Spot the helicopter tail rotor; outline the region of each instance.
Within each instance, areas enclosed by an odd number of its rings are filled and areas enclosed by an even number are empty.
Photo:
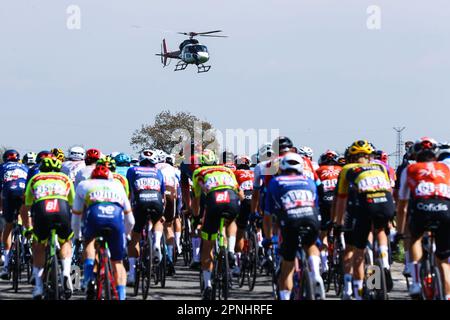
[[[161,47],[161,62],[165,68],[166,64],[167,66],[167,56],[168,50],[167,52],[167,47],[165,39],[164,38]]]

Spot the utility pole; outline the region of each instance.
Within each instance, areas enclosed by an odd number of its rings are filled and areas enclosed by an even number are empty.
[[[402,133],[406,128],[407,127],[393,127],[393,128],[397,133],[397,142],[395,156],[396,154],[396,167],[397,167],[401,164],[402,158],[402,150],[403,146]]]

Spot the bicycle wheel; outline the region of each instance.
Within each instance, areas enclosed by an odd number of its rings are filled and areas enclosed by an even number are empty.
[[[141,273],[142,275],[142,291],[143,299],[146,300],[148,296],[149,289],[151,284],[152,271],[153,267],[153,249],[151,236],[147,235],[142,251],[141,249],[142,269]]]
[[[307,268],[305,267],[307,266],[306,261],[302,262],[301,260],[297,260],[300,262],[299,266],[301,270],[301,280],[300,282],[301,286],[300,288],[301,300],[315,300],[314,289],[313,281]]]
[[[165,287],[166,280],[167,262],[167,258],[166,241],[164,233],[161,239],[161,253],[162,259],[159,264],[158,269],[159,267],[159,277],[161,289]]]
[[[335,264],[333,270],[332,268],[333,274],[333,279],[334,287],[337,297],[338,295],[339,297],[342,292],[344,281],[344,269],[343,252],[339,251],[338,250],[337,257],[337,264]]]
[[[226,249],[222,247],[221,252],[222,257],[221,262],[222,276],[221,291],[221,295],[223,299],[224,300],[228,300],[229,294],[229,290],[231,286],[231,282],[232,278],[230,274],[229,264],[228,259],[228,253]]]
[[[58,260],[56,255],[53,255],[51,259],[50,281],[51,293],[50,300],[59,300],[60,296],[59,283],[59,269]]]
[[[251,231],[249,238],[249,244],[248,265],[248,279],[249,291],[253,291],[254,287],[255,287],[257,274],[257,267],[259,262],[258,255],[258,244],[257,237],[256,233],[252,232]]]
[[[378,258],[375,264],[379,268],[380,272],[380,288],[376,288],[375,291],[375,296],[377,300],[388,300],[388,292],[387,287],[386,276],[385,271],[380,260]]]
[[[248,270],[247,272],[248,266],[248,261],[247,252],[242,252],[241,254],[241,258],[240,273],[238,279],[237,278],[238,287],[241,288],[243,287],[244,283],[247,278]]]
[[[103,286],[104,290],[104,300],[112,300],[112,287],[111,280],[110,275],[111,277],[111,271],[109,263],[109,260],[105,253],[103,253],[102,261],[103,261],[104,274],[103,278],[104,284]]]
[[[17,293],[20,279],[21,256],[20,243],[20,239],[19,235],[15,232],[13,247],[12,246],[13,250],[12,258],[11,263],[12,261],[12,272],[13,288],[15,293]]]
[[[187,266],[191,263],[192,259],[192,246],[190,234],[189,220],[185,217],[183,221],[184,221],[184,226],[182,234],[182,245],[183,255],[184,265]]]
[[[140,280],[141,276],[142,266],[142,261],[141,257],[138,257],[136,260],[135,273],[135,281],[133,291],[133,295],[136,297],[138,295],[139,291]]]
[[[433,265],[432,269],[433,279],[432,284],[434,295],[434,300],[445,300],[445,294],[443,286],[442,277],[440,273],[439,267]]]

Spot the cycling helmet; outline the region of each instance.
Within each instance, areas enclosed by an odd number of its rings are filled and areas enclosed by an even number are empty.
[[[166,159],[167,153],[165,151],[158,149],[156,151],[158,159],[158,163],[164,163]]]
[[[344,154],[340,154],[339,156],[338,154],[337,160],[337,164],[341,166],[345,166],[346,164],[346,158]]]
[[[242,166],[250,167],[251,163],[251,158],[245,155],[238,155],[240,156],[235,156],[234,162],[236,166],[238,168]]]
[[[200,156],[200,164],[201,166],[216,165],[217,163],[217,159],[215,154],[212,150],[208,149],[205,149]]]
[[[319,158],[318,164],[321,165],[329,165],[338,164],[338,160],[339,156],[338,155],[335,151],[331,150],[327,150],[326,152],[322,154]]]
[[[112,157],[108,155],[108,156],[103,157],[97,161],[96,165],[102,165],[107,167],[111,170],[109,171],[115,172],[116,170],[116,162]]]
[[[86,152],[86,159],[91,160],[92,160],[96,161],[100,159],[102,155],[100,150],[93,148],[92,149],[88,149]]]
[[[140,153],[139,157],[139,161],[142,165],[143,162],[148,162],[153,165],[158,163],[159,161],[159,157],[156,151],[154,150],[149,149],[145,149]]]
[[[381,150],[377,150],[376,152],[375,150],[375,157],[376,159],[381,161],[385,163],[388,163],[388,154],[385,152]]]
[[[293,147],[293,144],[289,137],[284,136],[280,136],[273,141],[272,146],[274,151],[280,153],[288,151]]]
[[[63,150],[59,148],[55,148],[51,149],[51,151],[56,158],[62,162],[64,162],[65,158],[65,155]]]
[[[288,152],[281,160],[280,165],[280,169],[283,171],[289,170],[293,170],[301,174],[303,173],[304,167],[302,156],[296,153]]]
[[[274,152],[272,148],[272,143],[268,142],[261,146],[258,152],[257,157],[258,162],[262,160],[266,160],[271,157]]]
[[[41,163],[42,159],[49,157],[53,157],[54,155],[50,151],[44,150],[42,151],[41,151],[37,154],[36,161],[37,163]]]
[[[10,150],[6,150],[3,155],[3,162],[9,162],[7,161],[18,162],[20,159],[20,155],[17,150],[11,149]]]
[[[119,154],[114,157],[113,157],[115,161],[118,166],[130,166],[131,161],[131,157],[128,155],[124,153],[119,153]]]
[[[36,164],[36,160],[37,156],[36,153],[32,152],[29,152],[25,154],[22,159],[22,163],[24,163],[26,165],[31,166]]]
[[[175,164],[175,160],[176,160],[174,155],[170,154],[171,155],[167,155],[165,159],[165,163],[167,163],[171,165],[172,166],[176,165]]]
[[[298,151],[299,154],[307,157],[311,159],[312,159],[313,155],[313,149],[307,146],[303,146],[299,148]]]
[[[85,152],[84,148],[77,146],[70,148],[69,153],[68,159],[72,161],[80,161],[85,159]]]
[[[92,172],[91,177],[93,179],[108,179],[110,174],[110,170],[109,169],[106,165],[98,164]]]
[[[422,138],[416,141],[413,146],[413,152],[417,155],[426,153],[430,154],[434,156],[437,156],[439,150],[437,142],[433,139],[428,137],[422,137]]]
[[[133,166],[138,166],[139,164],[139,159],[137,157],[133,157],[131,160],[130,165]]]
[[[374,152],[374,148],[371,145],[367,140],[357,140],[359,141],[355,141],[349,148],[348,151],[349,155],[353,155],[362,154],[370,155]]]
[[[450,143],[448,142],[441,142],[443,143],[439,143],[438,161],[441,161],[449,157],[450,157]]]
[[[41,162],[39,167],[40,171],[45,172],[58,172],[60,171],[62,166],[62,162],[53,155],[54,156],[50,156],[42,158]]]

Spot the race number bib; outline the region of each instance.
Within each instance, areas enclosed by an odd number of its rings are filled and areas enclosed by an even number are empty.
[[[253,190],[253,182],[250,180],[246,180],[248,181],[244,181],[240,186],[240,189],[244,191],[249,191]]]
[[[337,178],[335,179],[331,179],[323,180],[322,183],[324,187],[324,192],[327,192],[335,190],[337,183]]]
[[[386,191],[390,189],[390,185],[383,176],[369,176],[362,179],[358,182],[358,189],[360,193],[374,192],[381,191]]]
[[[306,206],[314,206],[315,197],[312,191],[308,190],[291,190],[286,193],[281,199],[283,205],[283,209],[285,210],[289,210],[293,208],[301,207]]]
[[[217,192],[215,195],[216,203],[220,204],[223,203],[229,203],[230,201],[229,193],[225,191],[226,192]]]
[[[136,180],[135,184],[138,190],[154,190],[159,191],[161,186],[160,187],[160,182],[158,179],[152,178],[141,178],[137,180]]]
[[[49,213],[55,213],[60,211],[59,203],[57,199],[54,199],[50,200],[45,200],[44,204],[45,206],[45,211]]]
[[[225,175],[221,175],[209,176],[205,182],[204,186],[207,191],[219,186],[228,186],[233,187],[234,185],[233,179],[230,175],[224,174]]]

